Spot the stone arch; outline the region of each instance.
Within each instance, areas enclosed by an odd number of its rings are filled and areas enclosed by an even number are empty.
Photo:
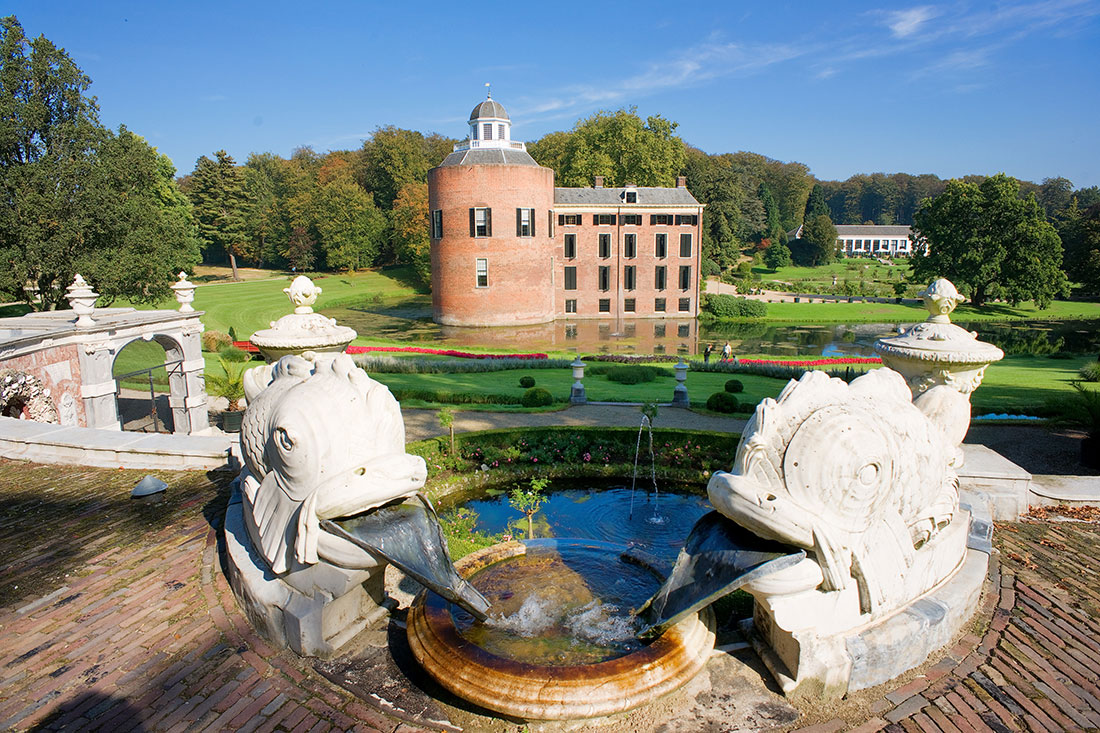
[[[0,370],[0,414],[7,417],[24,418],[38,422],[51,423],[58,423],[58,413],[48,389],[40,379],[24,372],[8,369]]]
[[[111,371],[112,377],[119,373],[118,363],[123,353],[136,344],[147,343],[157,343],[163,350],[163,356],[151,354],[140,364],[140,368],[151,370],[154,377],[158,375],[158,369],[164,367],[167,376],[169,389],[167,415],[165,411],[163,391],[158,390],[151,398],[153,404],[148,405],[149,395],[142,398],[131,395],[123,397],[121,392],[122,386],[120,379],[115,397],[120,426],[124,426],[130,419],[141,418],[146,409],[156,414],[161,426],[171,432],[177,432],[175,428],[176,417],[171,408],[172,404],[182,401],[185,396],[183,381],[177,378],[182,374],[183,348],[177,337],[163,333],[146,333],[119,342],[111,357]],[[137,381],[144,381],[146,375],[135,375]],[[145,430],[144,423],[140,430]]]

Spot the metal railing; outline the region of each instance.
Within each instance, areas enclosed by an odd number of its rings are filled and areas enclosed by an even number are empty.
[[[132,371],[124,374],[114,376],[116,383],[116,403],[121,398],[122,382],[126,379],[143,374],[147,374],[150,399],[150,416],[152,421],[154,433],[160,433],[160,422],[157,410],[156,397],[154,386],[153,372],[164,368],[169,379],[175,372],[177,376],[183,376],[183,360],[179,359],[151,367]]]

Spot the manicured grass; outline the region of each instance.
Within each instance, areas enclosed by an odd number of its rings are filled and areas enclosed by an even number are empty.
[[[982,384],[971,396],[974,414],[1001,413],[1039,415],[1049,415],[1051,402],[1071,393],[1070,381],[1080,380],[1078,371],[1085,363],[1095,360],[1090,356],[1082,356],[1069,359],[1054,359],[1044,356],[1008,356],[1000,362],[990,365],[986,371]]]
[[[766,321],[795,325],[810,323],[911,323],[925,320],[928,314],[923,305],[886,303],[816,303],[768,303]],[[1033,303],[1024,303],[1014,308],[1004,303],[993,303],[977,309],[967,304],[960,305],[952,315],[952,321],[961,323],[980,322],[997,322],[1031,320],[1085,320],[1100,319],[1100,303],[1071,301],[1055,301],[1045,310],[1037,309]]]
[[[858,281],[862,272],[865,282],[889,284],[905,278],[909,272],[909,265],[907,261],[899,260],[892,266],[884,265],[873,259],[859,258],[857,259],[842,259],[830,264],[817,267],[805,267],[793,266],[778,268],[775,272],[763,266],[753,267],[753,273],[760,275],[764,282],[801,283],[818,283],[831,286],[833,275],[837,277],[838,282],[848,279],[852,281]]]
[[[552,369],[530,370],[518,369],[484,373],[448,374],[371,374],[373,378],[393,389],[412,389],[435,390],[456,393],[497,394],[512,396],[518,401],[526,389],[519,386],[519,378],[526,375],[535,377],[537,386],[547,389],[558,400],[568,400],[573,380],[570,369]],[[606,376],[586,375],[584,382],[588,401],[596,402],[671,402],[676,382],[672,377],[659,376],[654,382],[626,385],[609,381]],[[786,381],[751,375],[733,375],[714,373],[688,372],[686,384],[692,401],[703,402],[713,392],[722,391],[727,380],[737,378],[745,385],[745,391],[736,395],[740,403],[751,407],[765,397],[776,397]]]

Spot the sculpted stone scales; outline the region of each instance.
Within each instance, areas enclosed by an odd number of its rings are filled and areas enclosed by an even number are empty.
[[[328,655],[380,613],[382,562],[358,546],[323,529],[321,520],[354,515],[415,494],[423,487],[427,473],[424,460],[404,452],[404,429],[399,406],[386,387],[372,380],[344,354],[319,361],[311,354],[284,357],[274,364],[247,371],[245,383],[249,406],[242,422],[241,444],[245,466],[241,473],[238,502],[226,513],[231,583],[254,624],[269,637],[285,643],[300,654]]]

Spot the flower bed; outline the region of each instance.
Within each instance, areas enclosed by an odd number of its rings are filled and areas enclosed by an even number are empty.
[[[437,349],[421,347],[356,346],[352,345],[346,348],[346,354],[359,354],[375,352],[414,353],[472,359],[509,359],[540,360],[548,358],[546,353],[510,354],[479,354],[446,349]],[[236,341],[232,344],[241,349],[255,354],[259,349],[249,341]]]
[[[882,363],[880,358],[874,357],[852,357],[848,358],[829,358],[794,360],[738,359],[741,364],[753,364],[787,366],[805,367],[818,366],[869,365]]]

